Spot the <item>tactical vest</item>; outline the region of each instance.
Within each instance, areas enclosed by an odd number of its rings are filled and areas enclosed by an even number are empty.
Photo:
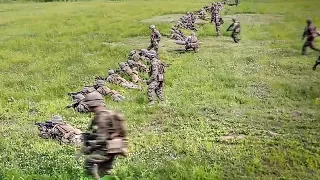
[[[236,22],[238,23],[235,23],[235,26],[233,31],[237,33],[240,33],[240,29],[241,31],[240,26],[240,22]]]
[[[57,134],[58,137],[61,141],[66,142],[71,142],[75,135],[80,135],[82,132],[78,129],[72,127],[71,125],[67,124],[59,124],[61,123],[57,124],[53,127],[52,131],[55,132],[57,131],[54,129],[57,129],[59,134]]]
[[[111,90],[109,88],[105,87],[97,87],[97,89],[96,89],[101,95],[105,96],[111,92]]]
[[[108,137],[107,144],[108,153],[115,154],[119,154],[125,156],[127,155],[127,152],[128,142],[126,138],[127,134],[127,132],[125,128],[124,119],[121,115],[113,111],[109,110],[103,110],[98,113],[101,115],[105,118],[106,122],[107,130]]]

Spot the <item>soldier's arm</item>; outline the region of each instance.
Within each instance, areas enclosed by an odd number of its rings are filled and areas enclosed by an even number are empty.
[[[303,32],[302,36],[302,40],[303,39],[306,37],[308,29],[308,27],[306,27]]]
[[[151,80],[157,80],[157,77],[158,73],[157,75],[158,71],[158,66],[156,65],[151,65]]]
[[[234,23],[232,23],[227,29],[227,31],[232,31],[233,29]]]

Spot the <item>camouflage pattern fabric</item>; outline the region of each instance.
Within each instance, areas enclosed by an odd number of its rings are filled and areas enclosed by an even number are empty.
[[[237,21],[233,22],[228,28],[227,31],[232,31],[232,32],[231,36],[235,43],[238,43],[240,40],[238,36],[240,33],[241,29],[240,22],[235,22]]]
[[[154,102],[153,96],[153,92],[155,92],[155,93],[159,99],[159,100],[163,101],[164,100],[163,95],[164,77],[164,67],[160,60],[153,58],[151,63],[150,70],[150,78],[148,81],[148,86],[147,93],[150,104]]]
[[[196,36],[188,36],[187,41],[186,39],[186,44],[185,49],[188,50],[188,49],[192,49],[197,52],[199,51],[199,45],[198,40]]]
[[[154,49],[157,53],[159,48],[159,43],[161,39],[161,35],[158,30],[154,29],[155,30],[152,30],[150,37],[150,44],[148,48],[146,49],[149,50]]]
[[[113,162],[117,156],[127,156],[127,138],[126,140],[127,133],[124,117],[120,114],[110,110],[103,109],[95,113],[94,117],[89,126],[89,131],[91,139],[89,141],[90,146],[86,148],[85,153],[88,155],[85,161],[85,169],[88,175],[92,175],[95,179],[99,179],[100,175],[102,177],[110,173],[108,172],[113,168],[112,166]],[[118,144],[114,144],[114,142],[119,142]]]
[[[316,37],[320,35],[319,34],[317,31],[315,26],[314,26],[310,23],[305,29],[303,33],[303,40],[306,36],[306,40],[302,47],[302,55],[306,55],[307,49],[307,47],[309,47],[314,50],[320,52],[320,49],[316,48],[315,41]]]
[[[70,125],[65,123],[54,123],[54,126],[51,128],[49,128],[45,126],[39,127],[39,136],[46,139],[50,139],[49,138],[57,140],[63,143],[69,143],[80,144],[81,142],[81,130],[74,128]]]
[[[108,82],[111,83],[122,86],[122,87],[130,89],[139,89],[140,91],[141,87],[131,82],[126,81],[126,80],[117,74],[112,74],[108,76],[107,79]]]
[[[135,83],[139,82],[140,79],[138,75],[138,72],[133,70],[134,69],[132,69],[127,65],[125,65],[125,66],[121,68],[121,70],[131,77],[132,81]]]

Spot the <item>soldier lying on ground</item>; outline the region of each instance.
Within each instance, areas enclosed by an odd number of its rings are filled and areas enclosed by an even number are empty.
[[[107,82],[122,86],[122,87],[130,89],[137,89],[141,90],[142,88],[139,86],[131,82],[128,82],[128,81],[117,74],[115,72],[113,69],[109,69],[108,72],[108,77],[106,78]]]
[[[119,64],[120,70],[126,74],[126,75],[130,76],[133,83],[136,83],[140,81],[140,79],[138,75],[138,71],[136,70],[131,69],[129,65],[127,63],[123,62],[122,62],[120,63]]]
[[[34,124],[39,126],[38,128],[40,132],[39,131],[39,136],[46,139],[53,139],[57,140],[62,143],[73,143],[79,145],[81,142],[82,133],[81,130],[74,128],[70,125],[64,122],[61,116],[59,116],[55,115],[51,120],[47,121],[44,123],[39,122]]]
[[[74,108],[75,111],[81,113],[87,113],[88,111],[88,107],[84,104],[82,100],[84,99],[84,95],[80,93],[79,94],[73,95],[71,95],[71,96],[73,100],[73,104],[67,106],[66,108]]]
[[[96,85],[95,83],[94,87],[98,93],[99,92],[102,96],[107,96],[107,95],[111,96],[111,99],[116,102],[120,102],[125,100],[125,97],[120,94],[120,93],[105,86],[105,81],[103,80],[97,80]]]

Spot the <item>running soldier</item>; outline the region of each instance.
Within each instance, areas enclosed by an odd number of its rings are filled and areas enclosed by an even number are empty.
[[[232,18],[233,23],[228,27],[227,31],[232,31],[232,32],[231,36],[235,43],[238,43],[240,40],[238,36],[239,35],[241,30],[240,23],[239,21],[236,21],[236,18]]]
[[[320,52],[320,49],[316,48],[315,41],[316,37],[319,36],[319,32],[317,32],[316,27],[312,24],[312,20],[310,19],[308,19],[307,22],[307,26],[306,26],[302,36],[302,40],[304,40],[307,36],[307,38],[304,44],[303,43],[302,51],[302,55],[306,55],[307,47],[309,47],[314,50]]]

